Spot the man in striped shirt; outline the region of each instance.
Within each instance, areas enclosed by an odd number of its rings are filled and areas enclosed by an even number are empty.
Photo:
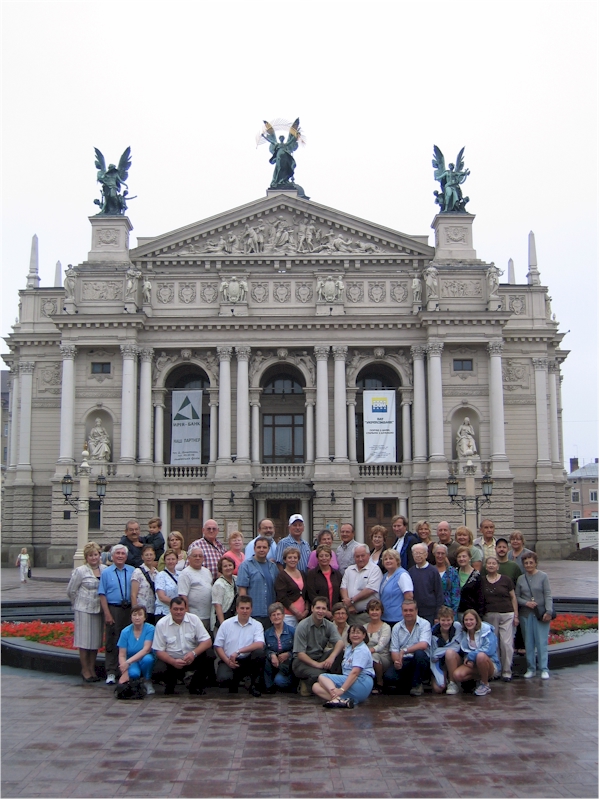
[[[205,522],[202,530],[203,534],[202,538],[195,541],[188,547],[188,554],[195,548],[200,548],[203,553],[203,566],[210,571],[214,582],[218,577],[218,562],[225,553],[226,549],[218,539],[219,528],[217,523],[214,519],[210,519]]]

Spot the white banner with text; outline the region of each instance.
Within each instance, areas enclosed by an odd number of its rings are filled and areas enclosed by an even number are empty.
[[[173,390],[172,395],[172,427],[171,450],[171,464],[201,465],[201,457],[202,423],[202,390]]]
[[[363,395],[364,444],[364,463],[396,463],[396,410],[395,405],[396,395],[394,390],[364,390]]]

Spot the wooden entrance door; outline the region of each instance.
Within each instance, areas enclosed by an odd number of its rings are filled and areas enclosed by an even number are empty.
[[[275,541],[279,541],[282,538],[288,535],[288,523],[289,517],[293,514],[300,513],[300,500],[283,499],[281,500],[267,500],[267,517],[273,521],[275,529]]]
[[[170,531],[174,530],[179,532],[183,535],[186,548],[194,541],[202,536],[203,518],[203,504],[201,500],[177,500],[171,502],[171,520]]]
[[[396,499],[364,499],[364,520],[365,542],[370,544],[370,530],[375,525],[384,525],[388,531],[386,538],[386,543],[387,547],[391,547],[395,539],[391,526],[392,517],[397,513],[396,508]]]

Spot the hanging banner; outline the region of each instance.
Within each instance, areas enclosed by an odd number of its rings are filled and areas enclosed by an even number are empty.
[[[394,390],[364,391],[363,396],[364,444],[364,463],[396,463],[396,416],[395,401],[396,395]]]
[[[172,395],[172,430],[171,453],[171,464],[201,465],[202,414],[201,410],[202,406],[202,390],[173,390]]]

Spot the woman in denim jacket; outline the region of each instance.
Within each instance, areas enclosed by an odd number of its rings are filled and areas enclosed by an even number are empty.
[[[458,641],[457,645],[464,659],[463,664],[455,669],[453,677],[455,682],[459,683],[479,679],[474,695],[483,696],[490,692],[489,681],[495,674],[499,673],[501,668],[498,656],[498,642],[493,628],[489,623],[483,622],[476,610],[469,609],[464,612],[462,623],[463,630]]]
[[[275,692],[277,687],[284,689],[291,687],[293,676],[291,669],[294,634],[294,629],[284,622],[285,609],[282,603],[276,602],[269,606],[268,611],[272,626],[265,630],[265,644],[266,648],[265,671],[264,677],[266,690],[271,693]]]

